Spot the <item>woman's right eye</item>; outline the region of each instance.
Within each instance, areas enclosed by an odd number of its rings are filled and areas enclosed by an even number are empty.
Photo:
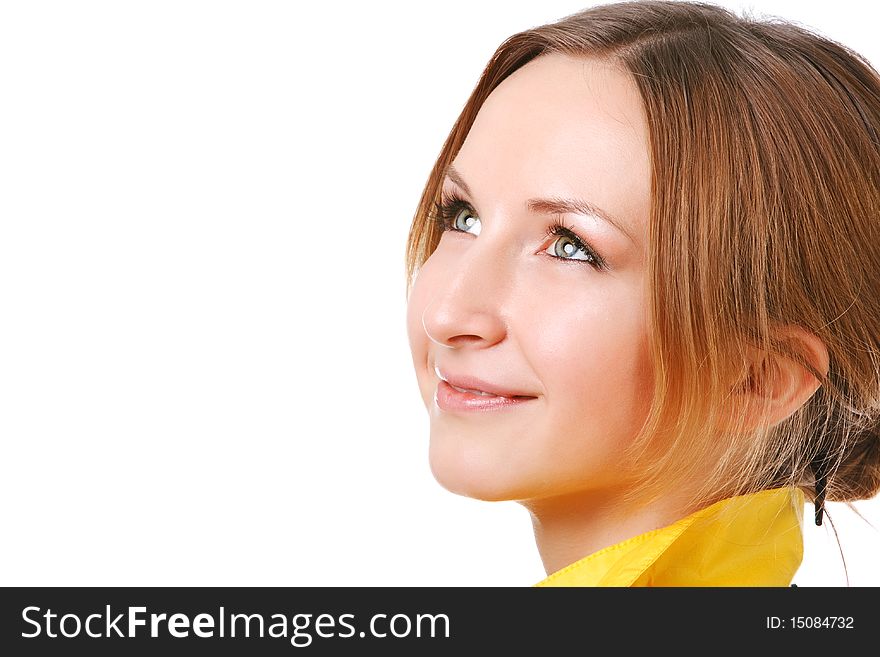
[[[450,225],[450,229],[465,232],[469,232],[475,235],[479,235],[481,228],[481,223],[478,217],[474,214],[470,208],[462,208],[456,211]]]
[[[443,231],[452,231],[468,233],[479,236],[481,229],[481,221],[469,203],[456,196],[444,197],[440,203],[435,204],[436,211],[432,218],[441,222]]]

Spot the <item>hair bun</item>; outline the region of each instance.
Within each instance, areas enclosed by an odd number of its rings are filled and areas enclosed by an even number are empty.
[[[841,449],[841,456],[837,465],[829,475],[826,497],[830,500],[847,502],[871,498],[880,492],[880,421],[875,421],[871,425],[861,431],[852,431]]]

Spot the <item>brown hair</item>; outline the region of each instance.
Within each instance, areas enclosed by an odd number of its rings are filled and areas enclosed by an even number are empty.
[[[407,294],[419,269],[438,244],[441,229],[428,217],[439,197],[445,172],[460,148],[483,102],[499,83],[529,61],[547,52],[599,58],[623,67],[633,77],[643,100],[650,139],[652,178],[648,233],[649,327],[655,384],[652,407],[630,454],[640,473],[635,490],[655,496],[675,481],[704,480],[697,498],[706,501],[783,485],[800,486],[814,497],[818,471],[827,473],[827,499],[843,501],[866,499],[880,491],[880,96],[880,77],[865,59],[844,46],[786,21],[741,17],[712,4],[639,0],[594,7],[509,37],[494,53],[446,140],[424,188],[406,243]],[[794,414],[774,426],[746,426],[741,420],[720,431],[721,413],[736,377],[753,352],[792,359],[810,371],[822,385]],[[825,343],[830,361],[827,373],[818,370],[797,341],[779,327],[799,325]],[[695,469],[702,455],[717,465],[708,477]]]

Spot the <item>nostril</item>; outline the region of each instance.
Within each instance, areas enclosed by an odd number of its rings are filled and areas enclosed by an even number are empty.
[[[481,336],[475,335],[459,335],[451,338],[447,341],[454,343],[463,343],[465,344],[473,342],[478,342],[482,340]]]

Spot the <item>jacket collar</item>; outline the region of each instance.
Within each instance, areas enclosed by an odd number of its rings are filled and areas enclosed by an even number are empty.
[[[568,586],[788,586],[803,558],[802,532],[804,493],[799,488],[788,487],[768,490],[723,500],[696,512],[668,526],[641,534],[593,553],[553,573],[534,586],[539,587]]]

